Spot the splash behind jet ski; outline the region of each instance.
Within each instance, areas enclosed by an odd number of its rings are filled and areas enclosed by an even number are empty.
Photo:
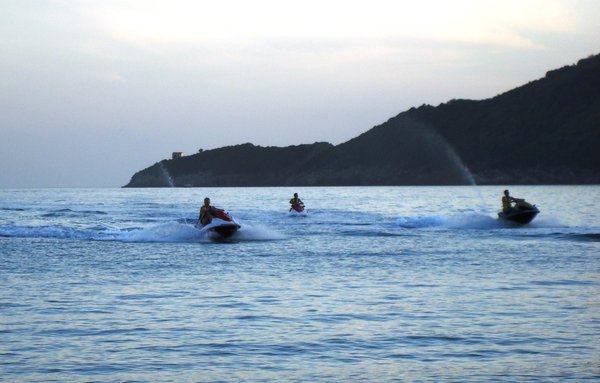
[[[515,202],[515,206],[509,208],[502,211],[498,213],[498,218],[503,220],[520,224],[527,224],[531,222],[537,215],[540,211],[536,206],[529,203],[524,200],[525,199],[511,198]]]

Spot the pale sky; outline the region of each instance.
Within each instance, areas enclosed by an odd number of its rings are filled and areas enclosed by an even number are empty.
[[[181,150],[188,155],[206,149],[249,142],[264,146],[283,146],[326,141],[335,144],[344,142],[412,107],[427,104],[436,105],[454,98],[486,99],[544,76],[546,71],[576,63],[579,59],[600,53],[600,0],[407,1],[353,0],[153,1],[58,1],[0,0],[0,187],[118,187],[126,184],[134,173]]]

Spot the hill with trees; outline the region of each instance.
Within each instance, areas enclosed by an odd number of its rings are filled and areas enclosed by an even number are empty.
[[[580,60],[577,64],[550,71],[542,78],[489,99],[481,100],[452,100],[437,106],[425,105],[404,112],[342,144],[317,143],[284,147],[260,147],[249,143],[204,151],[177,159],[164,160],[134,174],[126,187],[195,186],[376,185],[416,185],[491,184],[583,184],[600,183],[600,54]]]

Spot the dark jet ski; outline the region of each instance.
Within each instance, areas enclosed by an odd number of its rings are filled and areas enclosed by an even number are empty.
[[[527,224],[531,222],[537,215],[540,211],[536,206],[529,203],[522,199],[518,199],[514,198],[513,200],[516,202],[515,206],[505,211],[498,212],[498,218],[503,220],[521,224]]]

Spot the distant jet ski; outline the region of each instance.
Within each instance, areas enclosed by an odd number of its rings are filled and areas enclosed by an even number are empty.
[[[292,204],[288,214],[290,216],[305,216],[308,214],[307,213],[303,204],[299,203],[295,203],[297,204]]]
[[[531,222],[537,215],[540,211],[536,206],[529,203],[522,199],[512,198],[516,203],[514,207],[498,213],[498,217],[503,220],[521,224],[527,224]]]
[[[214,209],[212,212],[212,218],[211,222],[205,225],[198,226],[203,233],[209,233],[221,238],[227,238],[233,235],[241,226],[230,214],[223,210],[219,209]]]

